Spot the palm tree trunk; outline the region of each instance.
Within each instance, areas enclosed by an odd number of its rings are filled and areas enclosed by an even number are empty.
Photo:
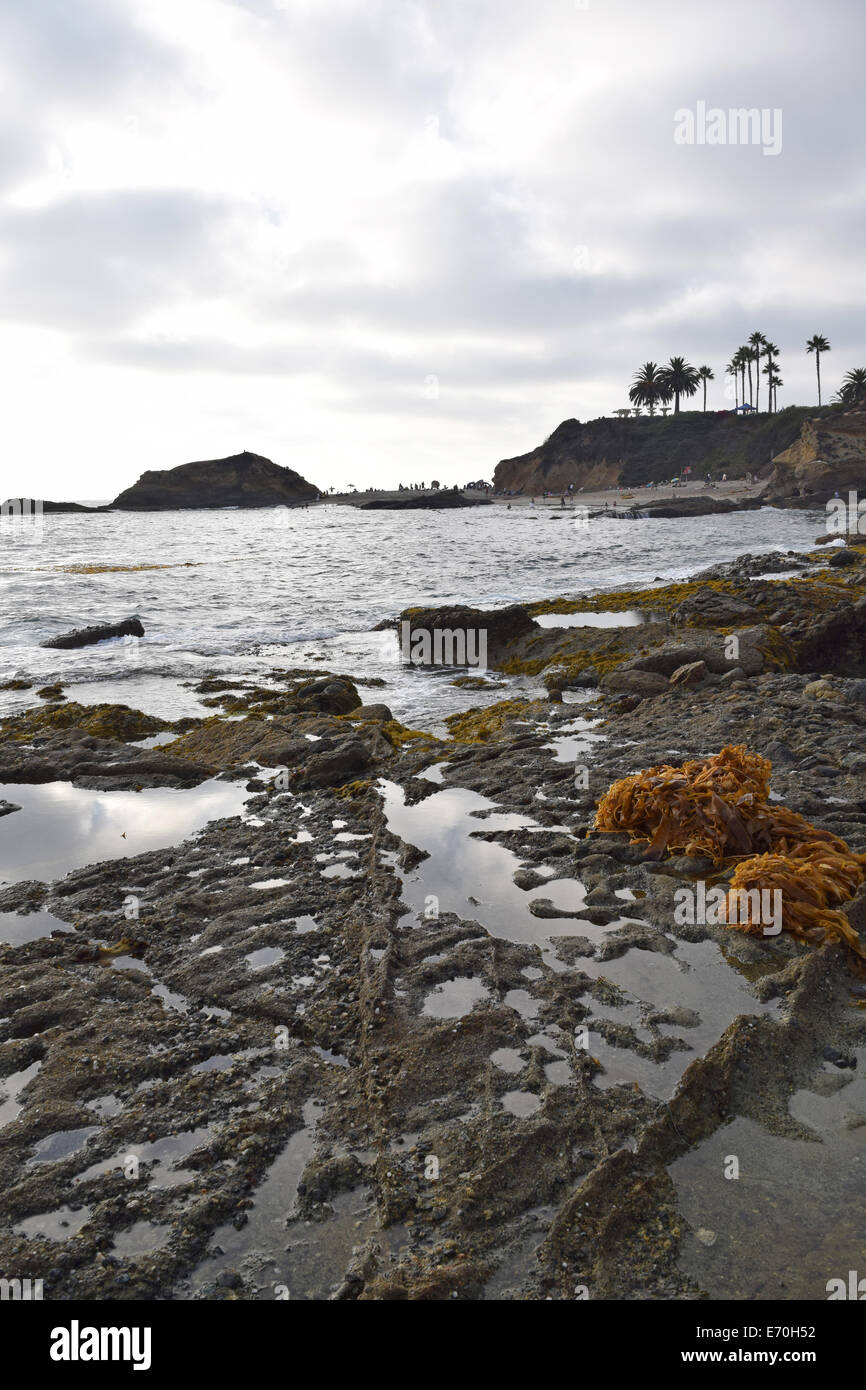
[[[820,367],[820,352],[816,352],[816,365],[818,389],[818,404],[821,408],[821,390]]]
[[[755,402],[756,414],[759,410],[760,371],[760,349],[756,347],[756,367]]]
[[[705,378],[703,382],[703,408],[704,414],[706,411],[706,393],[707,383]]]

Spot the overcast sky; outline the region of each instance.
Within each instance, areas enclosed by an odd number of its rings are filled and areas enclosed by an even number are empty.
[[[490,477],[497,460],[532,449],[564,418],[589,419],[626,405],[629,380],[641,362],[678,353],[715,370],[708,403],[726,406],[724,366],[739,343],[758,328],[782,348],[780,404],[815,401],[814,360],[805,355],[805,338],[822,332],[834,349],[821,365],[828,395],[850,367],[866,366],[866,178],[862,76],[866,4],[855,0],[428,0],[6,0],[0,12],[0,332],[4,495],[108,499],[145,470],[251,449],[297,469],[321,487]],[[676,114],[699,106],[781,111],[781,145],[676,143]]]

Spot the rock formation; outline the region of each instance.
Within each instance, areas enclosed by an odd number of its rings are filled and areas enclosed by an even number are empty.
[[[111,505],[116,510],[162,510],[236,507],[243,508],[294,505],[315,500],[319,490],[292,469],[279,466],[263,456],[245,451],[240,454],[220,459],[187,463],[168,470],[144,472],[135,484],[122,492]]]
[[[866,485],[866,403],[862,402],[852,409],[844,412],[835,412],[806,420],[803,424],[798,438],[786,449],[773,458],[774,469],[763,491],[768,500],[800,493],[819,494],[822,503],[837,490],[844,496],[849,489],[863,490]]]

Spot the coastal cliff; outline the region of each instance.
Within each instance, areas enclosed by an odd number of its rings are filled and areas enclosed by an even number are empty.
[[[669,479],[690,465],[696,479],[708,473],[720,478],[723,472],[736,476],[767,469],[774,456],[794,443],[805,420],[816,412],[792,406],[776,414],[743,419],[731,413],[681,412],[678,416],[633,418],[623,420],[605,417],[582,424],[576,420],[563,421],[541,446],[522,456],[500,461],[494,472],[494,487],[527,493],[565,490],[571,483],[576,488],[594,489],[620,485],[632,486]]]
[[[196,508],[261,507],[298,504],[315,500],[319,490],[292,469],[279,466],[263,456],[246,451],[240,454],[220,459],[187,463],[168,470],[144,472],[134,485],[120,493],[110,507],[122,510],[166,510]]]
[[[774,469],[764,489],[764,496],[769,499],[791,495],[796,492],[828,494],[834,490],[862,489],[866,483],[866,403],[862,402],[852,410],[807,419],[792,444],[773,459]]]

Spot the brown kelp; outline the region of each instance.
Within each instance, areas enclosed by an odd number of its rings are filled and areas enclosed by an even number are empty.
[[[749,890],[781,890],[783,907],[782,928],[813,945],[831,939],[843,941],[860,963],[866,960],[866,949],[839,904],[851,898],[866,877],[866,855],[855,854],[841,838],[814,826],[798,813],[768,801],[771,761],[740,746],[727,746],[706,759],[689,760],[681,766],[659,765],[614,782],[599,802],[594,826],[600,831],[628,833],[632,842],[649,842],[648,857],[660,859],[672,851],[711,859],[718,867],[736,865],[730,882],[728,922],[747,932],[761,934],[763,925],[748,912],[740,921],[739,904]]]

